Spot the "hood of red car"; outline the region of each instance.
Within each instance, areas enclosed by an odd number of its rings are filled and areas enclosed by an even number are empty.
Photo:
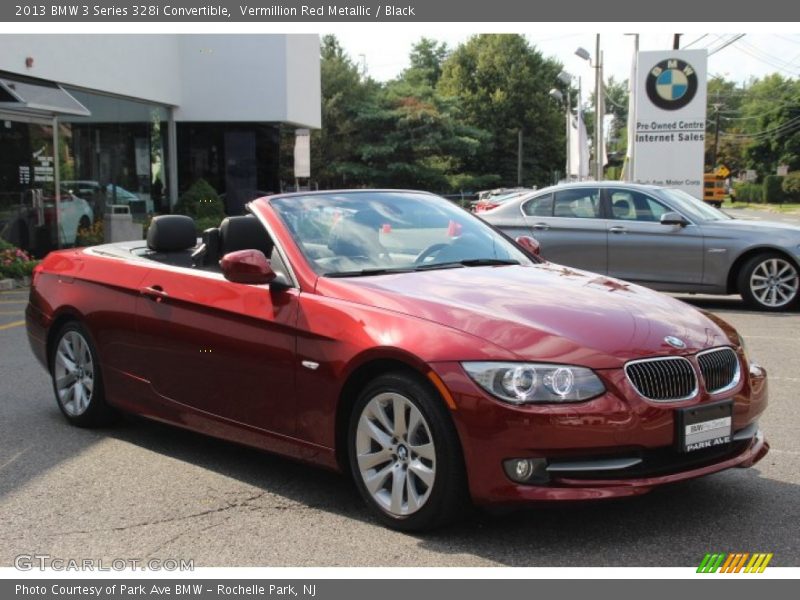
[[[732,343],[720,327],[699,311],[666,295],[600,275],[551,264],[532,266],[471,267],[342,279],[319,278],[317,293],[358,303],[371,305],[435,322],[488,340],[512,353],[519,359],[579,364],[597,368],[617,368],[628,360],[657,355],[691,354],[705,348]],[[682,340],[686,348],[676,348],[665,340],[669,335]]]

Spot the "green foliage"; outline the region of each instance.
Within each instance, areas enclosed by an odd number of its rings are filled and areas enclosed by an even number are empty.
[[[513,34],[475,36],[456,49],[444,62],[437,90],[447,98],[457,98],[462,108],[463,121],[468,125],[488,130],[490,138],[467,164],[470,171],[499,174],[501,184],[517,184],[518,131],[523,133],[523,181],[525,185],[549,183],[552,171],[563,168],[565,156],[564,119],[563,110],[549,96],[548,91],[555,85],[559,85],[557,78],[562,66],[554,60],[546,59],[520,35]]]
[[[77,234],[77,246],[91,246],[104,243],[104,220],[98,220],[86,228],[79,228]]]
[[[755,203],[763,203],[764,194],[763,185],[746,182],[742,182],[734,184],[734,198],[736,202]]]
[[[201,233],[205,228],[218,226],[220,222],[225,216],[223,203],[216,191],[205,179],[197,179],[181,197],[175,206],[174,213],[187,215],[193,218],[197,229]]]
[[[11,278],[16,279],[20,279],[26,276],[31,276],[34,268],[39,261],[34,260],[28,253],[4,241],[0,240],[0,279]]]
[[[800,201],[800,171],[793,171],[783,178],[782,189],[788,201],[796,203]]]
[[[774,175],[769,175],[764,178],[763,187],[763,194],[765,202],[778,204],[785,201],[785,196],[782,188],[783,178],[782,176]]]

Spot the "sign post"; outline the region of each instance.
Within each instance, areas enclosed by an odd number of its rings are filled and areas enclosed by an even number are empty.
[[[706,82],[707,50],[669,50],[640,52],[637,57],[634,150],[636,158],[633,173],[633,182],[679,188],[702,200],[703,186],[707,87]]]

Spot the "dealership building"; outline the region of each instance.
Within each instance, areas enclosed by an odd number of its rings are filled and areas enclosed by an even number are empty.
[[[223,198],[227,214],[241,214],[245,203],[256,196],[280,190],[280,131],[321,127],[319,41],[316,35],[0,35],[0,236],[25,247],[74,244],[77,226],[98,218],[112,206],[126,205],[134,216],[169,211],[183,192],[197,179],[205,179]]]

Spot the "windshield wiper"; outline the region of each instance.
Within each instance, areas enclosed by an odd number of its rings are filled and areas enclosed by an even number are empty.
[[[511,259],[483,258],[477,258],[475,259],[468,259],[459,261],[459,264],[469,267],[478,266],[512,265],[520,265],[518,261]]]
[[[484,258],[477,258],[473,259],[464,259],[464,260],[430,264],[418,266],[414,270],[418,271],[425,270],[445,269],[465,267],[486,266],[511,265],[518,265],[519,261],[508,259]]]
[[[387,274],[406,273],[413,272],[415,269],[405,268],[373,268],[367,269],[349,271],[333,272],[325,273],[321,276],[335,278],[370,276]]]

